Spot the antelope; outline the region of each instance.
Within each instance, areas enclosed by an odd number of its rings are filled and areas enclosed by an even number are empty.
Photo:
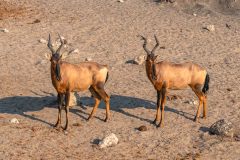
[[[105,84],[108,79],[108,69],[107,65],[102,65],[95,62],[82,62],[78,64],[71,64],[62,60],[67,56],[64,54],[60,54],[60,51],[64,44],[64,42],[60,35],[58,34],[61,43],[58,49],[55,51],[52,44],[51,40],[51,36],[49,33],[48,43],[47,45],[51,52],[51,53],[46,54],[46,58],[51,61],[51,67],[50,67],[52,83],[58,94],[58,118],[55,127],[59,128],[61,125],[61,112],[63,105],[65,110],[66,116],[66,123],[63,129],[67,131],[68,125],[68,120],[69,106],[70,94],[71,92],[89,90],[94,98],[95,102],[93,109],[87,120],[91,119],[95,113],[99,105],[101,100],[104,100],[106,107],[106,114],[105,123],[109,119],[110,115],[110,98],[103,88]],[[64,97],[65,95],[65,107],[63,104]]]
[[[160,121],[157,127],[164,127],[164,108],[166,101],[166,96],[169,90],[181,90],[186,88],[189,86],[197,96],[199,100],[199,103],[196,115],[193,121],[198,121],[202,104],[203,104],[203,118],[206,118],[207,110],[207,92],[209,89],[209,83],[210,79],[209,75],[206,70],[197,64],[190,62],[188,62],[177,64],[171,62],[163,61],[156,63],[156,59],[158,55],[155,55],[155,50],[159,47],[159,42],[155,34],[154,36],[156,43],[152,51],[148,50],[146,46],[147,44],[147,39],[139,34],[140,39],[144,41],[143,48],[147,54],[147,57],[145,62],[146,68],[146,73],[148,78],[154,87],[157,92],[157,110],[155,120],[151,123],[156,124],[156,122],[160,120]],[[161,109],[161,120],[160,117],[160,107]]]

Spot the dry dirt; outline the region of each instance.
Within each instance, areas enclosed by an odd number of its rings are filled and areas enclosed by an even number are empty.
[[[0,0],[0,27],[9,29],[9,33],[0,32],[0,159],[132,159],[239,159],[240,155],[239,141],[234,138],[223,138],[208,134],[208,129],[212,123],[223,118],[229,120],[238,128],[240,121],[240,69],[240,19],[239,14],[240,4],[239,0],[178,0],[174,3],[161,3],[151,0],[126,0],[122,3],[112,0],[86,0],[82,1],[74,0],[24,0],[20,2],[16,0]],[[37,41],[42,38],[46,39],[50,32],[55,38],[58,32],[64,36],[72,48],[78,48],[80,52],[70,55],[67,61],[74,63],[82,61],[88,57],[97,62],[110,65],[110,78],[106,86],[106,90],[111,96],[111,119],[108,123],[103,122],[105,115],[105,106],[102,102],[96,116],[89,122],[85,121],[92,109],[93,102],[88,91],[78,93],[78,102],[83,103],[84,107],[76,106],[70,110],[70,128],[68,134],[56,130],[52,127],[57,118],[56,92],[51,84],[50,73],[50,64],[43,55],[49,51],[46,45]],[[175,91],[170,91],[170,94],[180,95],[181,99],[175,98],[167,101],[165,116],[165,127],[160,129],[149,123],[154,119],[156,110],[156,92],[146,76],[144,65],[137,65],[125,63],[135,57],[146,54],[142,48],[142,41],[137,37],[138,33],[148,37],[150,41],[149,47],[154,46],[153,35],[157,35],[163,48],[156,50],[160,60],[166,60],[176,62],[194,61],[207,69],[211,79],[208,106],[208,116],[206,120],[202,119],[197,124],[193,120],[196,110],[196,105],[183,102],[197,99],[191,90]],[[119,139],[119,144],[109,148],[99,149],[96,143],[108,133],[115,133]],[[216,30],[212,33],[202,28],[207,25],[214,25]],[[8,122],[13,118],[17,118],[21,122],[18,124],[12,124]],[[136,129],[143,125],[147,126],[147,131],[141,132]],[[236,131],[236,136],[240,133]]]

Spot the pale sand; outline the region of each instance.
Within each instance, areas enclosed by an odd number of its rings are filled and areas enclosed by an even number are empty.
[[[0,27],[9,29],[9,33],[0,32],[0,159],[114,159],[231,159],[239,159],[240,155],[239,141],[232,139],[214,136],[207,134],[207,128],[216,121],[223,118],[228,119],[238,127],[240,120],[240,71],[240,28],[239,11],[235,9],[240,6],[238,0],[234,7],[227,8],[212,1],[203,0],[202,5],[193,5],[190,0],[180,0],[176,3],[170,4],[159,4],[151,0],[126,0],[123,4],[113,0],[87,0],[83,1],[71,0],[43,0],[39,1],[31,0],[24,0],[20,3],[16,0],[1,1],[0,19]],[[106,85],[106,90],[111,96],[111,119],[108,123],[103,122],[105,115],[105,107],[103,102],[97,111],[96,116],[89,122],[85,121],[92,109],[93,102],[88,91],[80,93],[78,99],[85,107],[76,106],[70,109],[70,127],[68,135],[51,127],[57,120],[56,92],[51,84],[50,73],[50,63],[45,59],[44,54],[49,51],[46,45],[37,41],[42,38],[46,39],[50,31],[56,39],[57,31],[68,40],[72,48],[78,48],[81,53],[70,55],[67,61],[74,63],[82,61],[89,57],[98,62],[110,65],[110,78]],[[156,110],[156,92],[146,76],[144,65],[125,64],[125,62],[145,53],[142,47],[142,42],[136,35],[141,34],[151,39],[149,49],[155,44],[153,37],[155,33],[158,37],[161,45],[167,49],[158,49],[159,60],[166,60],[176,62],[194,61],[207,69],[211,78],[209,95],[207,120],[201,119],[198,124],[193,121],[197,106],[185,103],[186,100],[198,100],[190,89],[182,91],[170,91],[170,94],[181,95],[182,99],[167,101],[165,116],[165,127],[160,129],[149,123],[155,118]],[[119,145],[110,148],[100,149],[96,146],[96,142],[111,132],[116,134],[119,139]],[[215,27],[215,32],[210,32],[201,28],[212,23]],[[135,129],[142,125],[147,126],[148,131],[140,132]],[[20,124],[11,124],[7,121],[14,117],[19,120]],[[40,23],[33,23],[36,19],[40,19]],[[226,23],[232,25],[230,29],[226,27]],[[13,9],[9,12],[2,7]],[[81,125],[72,125],[77,122]],[[18,11],[20,5],[22,9]]]

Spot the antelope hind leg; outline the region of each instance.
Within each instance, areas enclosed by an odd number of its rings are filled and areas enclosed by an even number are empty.
[[[95,103],[93,107],[93,109],[87,120],[88,121],[93,117],[100,103],[101,99],[101,97],[92,86],[89,88],[89,90],[94,98],[95,99]]]

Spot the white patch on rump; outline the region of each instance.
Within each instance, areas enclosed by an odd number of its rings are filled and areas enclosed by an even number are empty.
[[[105,82],[106,80],[107,75],[108,71],[107,67],[103,67],[105,68],[100,69],[98,76],[99,77],[101,81]]]

